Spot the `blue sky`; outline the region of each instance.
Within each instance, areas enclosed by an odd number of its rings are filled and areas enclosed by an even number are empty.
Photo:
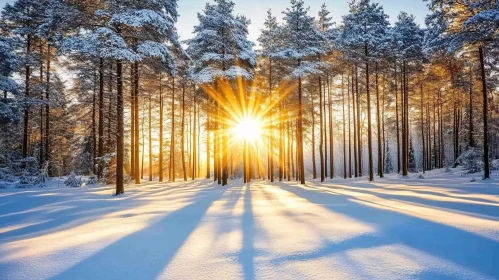
[[[232,0],[236,3],[235,8],[236,13],[244,15],[252,21],[249,31],[251,40],[256,41],[265,19],[267,10],[271,8],[273,12],[279,19],[283,18],[281,12],[285,10],[290,4],[290,0]],[[391,23],[395,21],[397,16],[401,11],[405,11],[416,16],[417,22],[424,27],[424,19],[428,11],[426,4],[423,0],[374,0],[382,5],[389,16]],[[186,39],[192,36],[193,26],[197,25],[197,13],[203,11],[206,2],[214,2],[211,0],[179,0],[179,12],[180,16],[178,26],[179,33],[182,39]],[[305,0],[306,5],[310,7],[310,14],[316,16],[323,2],[326,4],[335,22],[341,22],[341,16],[348,13],[348,7],[347,0]],[[13,0],[0,0],[0,5],[3,7],[6,3],[13,2]]]

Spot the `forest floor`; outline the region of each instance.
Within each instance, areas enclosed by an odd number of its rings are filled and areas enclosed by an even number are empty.
[[[491,180],[471,182],[471,176],[461,176],[459,169],[448,172],[438,170],[426,173],[426,179],[404,178],[394,175],[368,183],[365,178],[344,180],[339,178],[323,183],[313,180],[302,186],[294,182],[272,183],[261,181],[245,184],[238,180],[225,187],[219,186],[208,180],[169,183],[147,182],[140,186],[128,185],[124,196],[112,197],[112,186],[73,189],[65,186],[41,188],[0,190],[0,279],[255,279],[499,279],[499,176]]]

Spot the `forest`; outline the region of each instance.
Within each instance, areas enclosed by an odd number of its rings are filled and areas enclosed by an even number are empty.
[[[499,279],[499,1],[493,0],[326,0],[121,0],[0,0],[3,7],[0,14],[0,280],[66,279],[380,279]]]
[[[285,11],[269,11],[257,42],[248,40],[249,18],[234,13],[234,1],[222,0],[207,4],[198,14],[198,22],[190,39],[179,38],[176,27],[178,1],[125,1],[17,0],[3,8],[0,25],[1,89],[4,94],[0,101],[0,178],[2,182],[18,182],[18,187],[42,184],[48,177],[72,175],[90,176],[91,180],[116,185],[116,194],[122,194],[127,183],[139,184],[144,180],[174,181],[180,179],[211,178],[223,185],[233,178],[299,181],[304,185],[306,178],[347,178],[367,176],[370,182],[391,172],[405,176],[434,169],[462,166],[471,172],[483,172],[483,179],[489,178],[491,170],[499,168],[499,104],[497,96],[498,8],[494,1],[458,1],[432,0],[427,3],[431,11],[424,27],[419,26],[412,15],[402,11],[392,25],[382,6],[369,0],[351,1],[349,13],[335,23],[324,3],[318,15],[311,15],[303,0],[292,0]]]

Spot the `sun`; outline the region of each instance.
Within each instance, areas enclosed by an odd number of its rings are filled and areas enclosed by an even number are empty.
[[[238,122],[234,128],[233,131],[234,135],[242,140],[245,140],[250,142],[254,142],[260,139],[262,134],[263,128],[262,130],[263,125],[262,124],[258,119],[250,117],[246,117]]]

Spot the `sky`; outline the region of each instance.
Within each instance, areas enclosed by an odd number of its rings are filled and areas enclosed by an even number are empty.
[[[243,15],[250,19],[252,23],[249,28],[249,39],[256,42],[266,17],[266,13],[268,9],[272,9],[273,13],[278,19],[282,19],[282,13],[280,13],[290,6],[290,0],[233,0],[235,3],[235,13]],[[207,2],[213,2],[213,0],[178,0],[180,17],[177,25],[179,34],[182,40],[184,40],[192,37],[193,27],[198,24],[197,13],[202,12]],[[414,15],[418,23],[423,27],[424,25],[424,19],[428,11],[426,4],[423,0],[374,0],[382,5],[389,16],[392,23],[396,20],[397,15],[402,11],[404,11]],[[305,0],[306,6],[310,7],[310,15],[316,16],[322,4],[325,3],[335,22],[340,23],[342,16],[348,13],[348,0]],[[0,0],[0,6],[2,7],[7,3],[11,3],[15,0]]]

